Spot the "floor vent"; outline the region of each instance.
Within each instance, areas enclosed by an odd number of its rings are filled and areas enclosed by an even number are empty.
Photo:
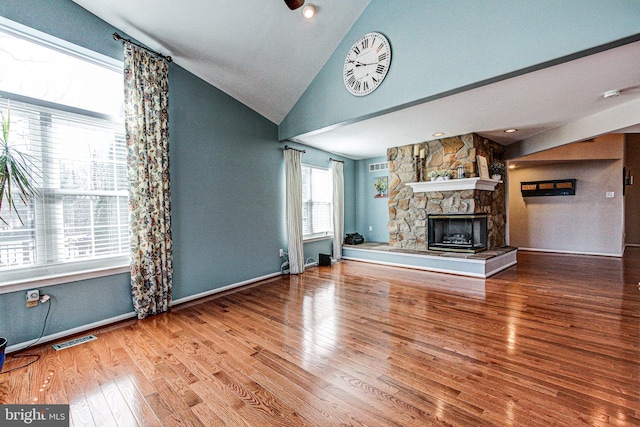
[[[85,343],[85,342],[92,341],[97,339],[97,337],[93,335],[90,335],[82,337],[62,343],[53,345],[52,347],[57,351]]]
[[[369,172],[372,172],[386,170],[388,169],[388,162],[383,162],[379,163],[375,163],[369,164]]]

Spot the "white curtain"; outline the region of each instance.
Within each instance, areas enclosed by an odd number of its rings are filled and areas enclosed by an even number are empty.
[[[333,257],[336,261],[341,259],[342,245],[342,237],[344,233],[344,191],[343,162],[332,161],[333,187]]]
[[[295,274],[304,273],[303,233],[302,224],[302,183],[301,160],[302,152],[291,149],[284,149],[285,162],[286,188],[286,224],[288,247],[290,274]]]

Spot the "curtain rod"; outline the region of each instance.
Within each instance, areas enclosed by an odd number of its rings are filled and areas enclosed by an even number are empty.
[[[151,49],[134,42],[130,39],[124,38],[121,36],[116,32],[114,32],[113,35],[114,40],[121,40],[130,43],[147,51],[152,53],[168,62],[172,62],[172,60],[171,56],[166,56],[162,54]]]
[[[298,149],[291,147],[290,147],[287,145],[285,145],[284,149],[287,150],[292,150],[304,153],[307,153],[305,152],[307,151]]]
[[[344,163],[344,161],[338,160],[330,157],[329,160],[332,161],[342,163]]]

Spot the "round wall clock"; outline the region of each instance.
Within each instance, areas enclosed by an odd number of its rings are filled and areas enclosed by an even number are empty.
[[[344,83],[347,90],[355,96],[364,96],[374,91],[382,82],[386,76],[390,66],[391,60],[391,48],[386,36],[376,32],[372,32],[365,35],[355,42],[349,51],[345,59],[343,73]]]

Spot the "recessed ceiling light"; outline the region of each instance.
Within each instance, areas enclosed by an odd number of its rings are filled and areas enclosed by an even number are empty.
[[[437,132],[432,135],[435,137],[440,137],[444,135],[446,133],[442,132]]]
[[[317,12],[316,7],[316,6],[312,4],[308,4],[303,7],[302,12],[304,18],[309,19],[313,18]]]
[[[616,97],[620,95],[620,90],[611,90],[604,93],[603,96],[604,99]]]
[[[512,133],[517,132],[517,129],[513,128],[509,129],[504,130],[504,133]]]

